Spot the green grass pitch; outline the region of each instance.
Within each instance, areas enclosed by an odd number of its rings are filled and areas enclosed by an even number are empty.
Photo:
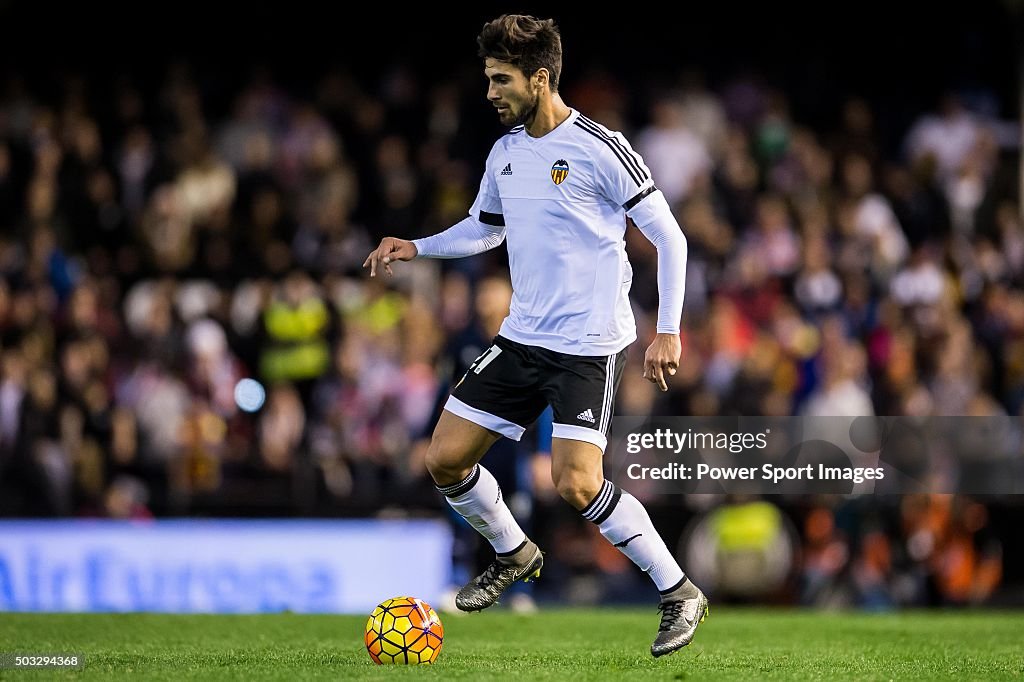
[[[382,680],[386,679],[503,680],[587,680],[914,679],[1020,679],[1024,672],[1024,613],[961,611],[914,612],[879,615],[778,610],[750,610],[713,606],[692,645],[675,655],[655,660],[647,653],[659,619],[655,610],[546,610],[528,617],[498,610],[465,616],[441,614],[446,631],[442,653],[434,666],[375,666],[366,654],[362,641],[364,617],[295,615],[231,616],[0,614],[0,652],[85,654],[84,670],[49,671],[0,670],[0,679],[247,680]]]

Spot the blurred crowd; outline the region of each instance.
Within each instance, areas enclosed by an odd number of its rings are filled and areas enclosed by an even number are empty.
[[[69,73],[46,85],[14,76],[0,83],[0,515],[137,517],[196,513],[304,515],[440,508],[420,462],[424,441],[451,382],[480,351],[504,316],[510,295],[504,248],[466,260],[401,263],[394,278],[368,279],[361,262],[381,237],[430,235],[461,219],[474,197],[487,149],[501,130],[492,119],[479,74],[423,82],[396,66],[367,88],[343,69],[328,70],[306,93],[291,92],[260,68],[225,90],[204,85],[201,74],[184,62],[171,64],[157,81]],[[565,87],[565,101],[632,140],[672,205],[689,242],[682,364],[664,395],[640,376],[645,341],[653,335],[657,306],[656,251],[633,226],[626,232],[639,334],[620,388],[618,415],[1021,415],[1024,410],[1024,236],[1018,193],[1019,129],[1000,119],[992,93],[947,94],[888,147],[879,131],[877,102],[852,96],[839,104],[834,126],[810,128],[792,113],[786,93],[755,77],[739,77],[708,87],[691,71],[645,90],[596,71]],[[524,490],[551,491],[534,447],[522,445]],[[827,547],[826,522],[814,516],[798,534],[815,547]]]

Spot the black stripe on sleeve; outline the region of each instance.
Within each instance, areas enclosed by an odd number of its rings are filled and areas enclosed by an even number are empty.
[[[643,181],[649,177],[638,160],[638,155],[630,149],[618,138],[601,125],[584,116],[580,115],[579,119],[607,138],[619,149]]]
[[[497,213],[490,213],[485,211],[481,211],[479,217],[480,222],[488,225],[505,227],[505,224],[503,214]]]
[[[590,128],[578,118],[574,124],[603,142],[608,146],[620,161],[630,176],[637,186],[642,185],[642,182],[626,160],[618,148],[612,144],[609,138]]]
[[[623,208],[627,211],[634,207],[645,198],[657,190],[657,186],[651,185],[651,186],[641,191],[624,204]]]

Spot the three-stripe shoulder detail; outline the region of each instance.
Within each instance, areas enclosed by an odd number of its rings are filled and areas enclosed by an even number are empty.
[[[635,152],[626,147],[621,141],[606,129],[581,114],[573,123],[605,144],[614,153],[638,187],[642,185],[649,177]]]

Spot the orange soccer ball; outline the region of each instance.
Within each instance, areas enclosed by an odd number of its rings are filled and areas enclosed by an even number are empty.
[[[441,650],[444,632],[442,624],[435,610],[428,604],[417,598],[404,596],[385,600],[374,609],[366,623],[364,639],[370,657],[378,664],[429,664],[435,661]]]

